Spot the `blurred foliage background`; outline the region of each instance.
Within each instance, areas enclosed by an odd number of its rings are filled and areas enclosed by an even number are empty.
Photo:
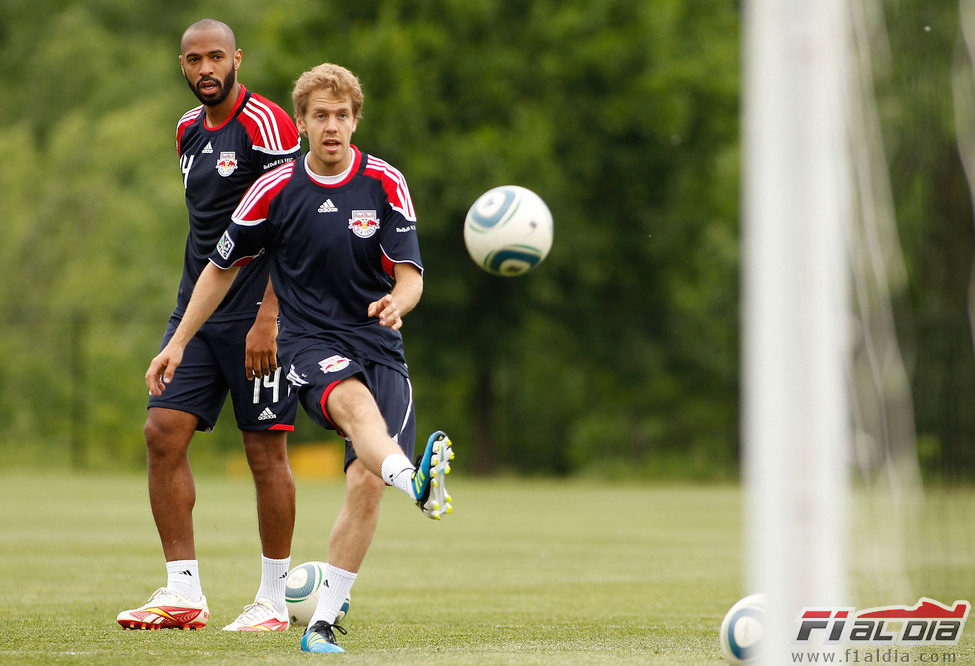
[[[641,477],[734,478],[738,471],[740,6],[733,0],[444,0],[282,1],[94,0],[43,3],[6,0],[0,6],[0,359],[0,455],[6,464],[139,468],[143,465],[144,375],[175,301],[187,221],[173,136],[179,115],[196,104],[177,65],[182,29],[201,17],[219,18],[234,27],[243,56],[240,81],[290,110],[290,86],[301,71],[326,60],[341,63],[360,75],[367,101],[354,143],[400,167],[411,184],[426,271],[425,297],[404,327],[421,432],[443,427],[458,445],[458,466],[471,473],[628,475]],[[892,25],[874,76],[907,272],[906,286],[896,297],[898,329],[909,363],[924,470],[950,479],[975,476],[975,382],[967,304],[973,245],[971,202],[954,143],[949,78],[959,39],[957,5],[907,0],[883,4]],[[465,211],[482,191],[509,182],[532,188],[548,201],[557,226],[553,252],[536,271],[519,279],[484,274],[468,259],[461,236]],[[232,421],[223,419],[214,433],[198,437],[192,449],[202,463],[241,446]],[[317,441],[326,436],[303,416],[291,441]]]

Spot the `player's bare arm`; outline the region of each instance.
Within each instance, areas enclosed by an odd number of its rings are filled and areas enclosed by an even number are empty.
[[[229,290],[239,269],[236,265],[225,271],[210,262],[202,271],[181,321],[166,347],[152,360],[145,376],[145,382],[151,396],[160,396],[171,379],[175,370],[180,365],[185,347],[189,341],[217,308]]]
[[[390,294],[370,304],[368,308],[368,317],[378,317],[380,325],[388,327],[394,330],[399,330],[402,326],[402,317],[406,316],[418,303],[422,294],[423,286],[422,274],[416,266],[410,263],[396,263],[393,272],[395,284]]]
[[[276,343],[278,311],[278,301],[269,278],[254,324],[246,336],[245,345],[245,369],[246,377],[251,380],[270,375],[277,370],[277,347]]]

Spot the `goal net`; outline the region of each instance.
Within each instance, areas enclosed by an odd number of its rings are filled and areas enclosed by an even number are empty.
[[[915,604],[922,595],[949,604],[975,591],[975,506],[972,489],[975,403],[973,350],[966,299],[975,303],[971,204],[975,182],[975,0],[948,3],[827,0],[751,0],[743,13],[743,419],[747,586],[768,596],[769,663],[782,663],[802,607],[872,607]],[[940,264],[928,239],[949,251]]]

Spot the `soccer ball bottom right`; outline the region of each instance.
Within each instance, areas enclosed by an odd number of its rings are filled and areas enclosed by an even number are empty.
[[[741,599],[732,606],[723,619],[720,629],[719,640],[724,658],[730,664],[746,664],[754,662],[760,655],[763,649],[766,624],[766,599],[764,594],[752,594]]]

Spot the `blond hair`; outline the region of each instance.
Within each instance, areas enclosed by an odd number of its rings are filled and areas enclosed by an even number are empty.
[[[351,102],[354,119],[360,119],[364,99],[358,78],[350,71],[342,66],[330,63],[323,63],[305,72],[296,80],[292,94],[296,118],[302,118],[307,108],[308,100],[312,93],[321,89],[329,89],[337,96],[348,96]]]

